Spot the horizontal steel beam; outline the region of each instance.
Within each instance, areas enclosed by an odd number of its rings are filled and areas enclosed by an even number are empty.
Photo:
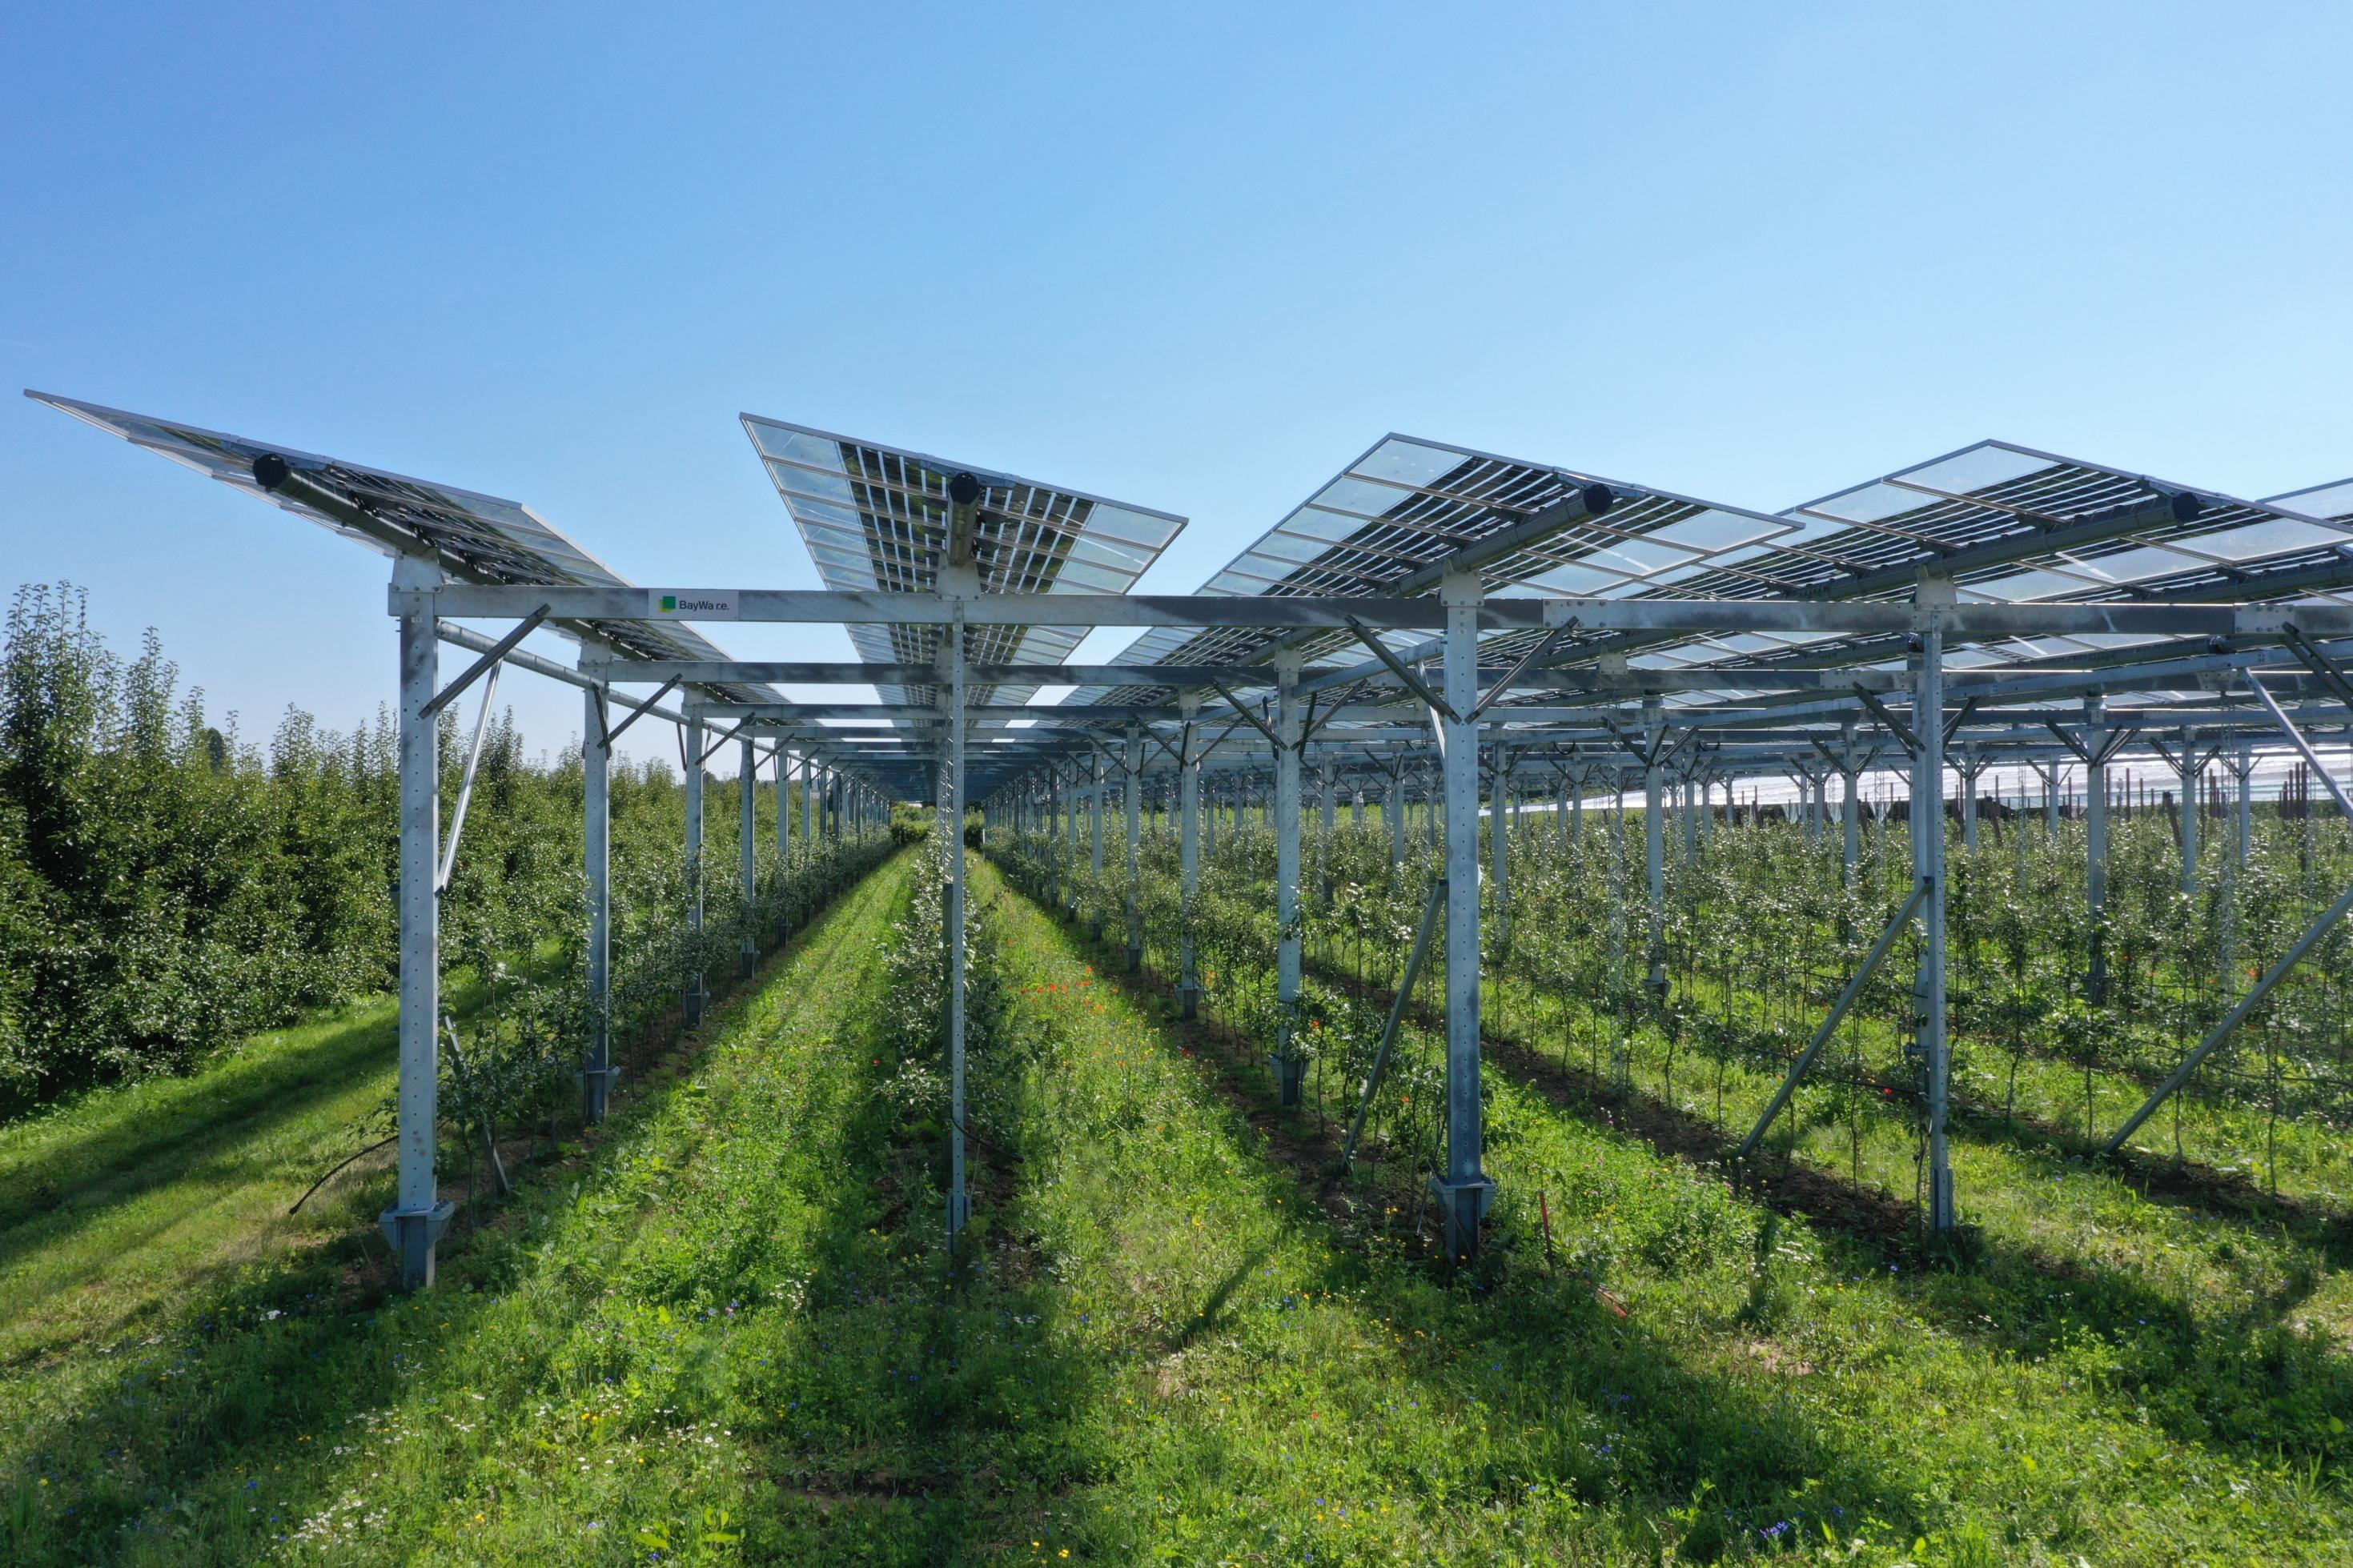
[[[734,660],[616,660],[590,667],[611,681],[658,681],[673,678],[698,683],[779,682],[805,685],[848,684],[931,685],[939,681],[937,667],[930,664]],[[1263,666],[1143,666],[1045,664],[971,665],[966,679],[975,687],[995,685],[1208,687],[1221,679],[1229,684],[1271,684],[1274,672]]]
[[[1344,627],[1350,618],[1387,629],[1440,629],[1445,610],[1438,599],[1219,595],[987,595],[960,598],[918,594],[753,589],[682,592],[670,596],[640,589],[448,584],[433,590],[391,590],[388,609],[396,615],[420,608],[455,618],[518,618],[544,602],[557,620],[727,620],[804,624],[1136,626]],[[1574,621],[1591,631],[1813,632],[1852,636],[1899,636],[1934,620],[1951,639],[2096,634],[2188,637],[2274,637],[2291,622],[2311,637],[2353,635],[2353,605],[2308,603],[2255,605],[2123,603],[1957,605],[1916,608],[1910,604],[1740,600],[1540,598],[1488,598],[1478,609],[1482,630],[1546,629]],[[691,605],[687,613],[664,613],[659,606],[666,596]]]

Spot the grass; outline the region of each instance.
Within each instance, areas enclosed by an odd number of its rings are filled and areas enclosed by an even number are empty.
[[[1495,1240],[1510,1259],[1500,1277],[1443,1284],[1383,1251],[1402,1192],[1344,1228],[1304,1211],[1303,1188],[1271,1155],[1237,1163],[1223,1186],[1256,1185],[1242,1219],[1229,1209],[1183,1257],[1195,1288],[1277,1238],[1228,1306],[1238,1323],[1276,1321],[1304,1357],[1243,1338],[1186,1380],[1213,1408],[1245,1407],[1223,1431],[1154,1397],[1161,1369],[1138,1373],[1132,1442],[1187,1457],[1152,1473],[1218,1553],[1280,1560],[1509,1561],[1556,1552],[1571,1561],[1793,1553],[1873,1562],[2340,1562],[2348,1558],[2342,1472],[2327,1455],[2291,1453],[2178,1407],[2136,1375],[2136,1363],[2185,1333],[2179,1316],[2137,1321],[2150,1301],[2116,1273],[2056,1277],[2024,1265],[1936,1271],[1831,1225],[1782,1224],[1706,1173],[1493,1073],[1490,1169],[1506,1184]],[[1158,1131],[1103,1177],[1105,1205],[1165,1205],[1166,1229],[1220,1185],[1213,1170],[1156,1154],[1172,1134]],[[1072,1278],[1110,1282],[1144,1276],[1113,1250],[1122,1229],[1107,1211],[1071,1231],[1103,1253]],[[2278,1349],[2223,1321],[2194,1325],[2210,1361],[2259,1366]],[[1263,1076],[1243,1048],[1209,1068],[1228,1098],[1250,1101]],[[1114,1322],[1166,1310],[1173,1281],[1153,1280],[1104,1309]],[[1546,1193],[1558,1275],[1546,1278],[1533,1194]],[[1166,1059],[1166,1047],[1109,1045],[1117,1057]],[[1165,1035],[1145,1009],[1115,1027]],[[1623,1320],[1593,1295],[1598,1283],[1628,1308]]]
[[[938,1118],[903,1088],[932,1047],[890,1033],[888,934],[921,868],[902,855],[849,894],[706,1026],[699,1048],[642,1076],[616,1118],[448,1250],[435,1293],[386,1300],[357,1247],[380,1196],[358,1183],[312,1233],[240,1229],[287,1199],[238,1195],[318,1168],[294,1129],[332,1126],[322,1088],[365,1015],[290,1034],[195,1079],[123,1090],[0,1136],[0,1194],[56,1182],[66,1217],[9,1256],[6,1310],[30,1325],[0,1398],[0,1541],[17,1562],[1662,1563],[1773,1557],[1877,1563],[2348,1562],[2353,1522],[2336,1452],[2284,1446],[2165,1399],[2136,1368],[2185,1342],[2258,1380],[2276,1345],[2218,1315],[2179,1317],[2181,1298],[2247,1281],[2203,1272],[2240,1232],[2209,1232],[2184,1274],[2143,1278],[2138,1253],[2059,1269],[2007,1250],[1966,1269],[1936,1269],[1837,1223],[1782,1217],[1528,1074],[1493,1073],[1491,1169],[1505,1184],[1487,1266],[1452,1273],[1426,1259],[1426,1210],[1409,1181],[1361,1187],[1326,1174],[1334,1128],[1268,1106],[1257,1049],[1211,1026],[1177,1024],[1166,998],[976,862],[1010,1010],[974,1064],[992,1083],[974,1161],[978,1217],[956,1257],[942,1246]],[[25,1263],[114,1227],[124,1268],[90,1243],[87,1277],[21,1275]],[[212,1246],[173,1251],[172,1181]],[[2145,1201],[2126,1191],[2058,1226],[2107,1223]]]

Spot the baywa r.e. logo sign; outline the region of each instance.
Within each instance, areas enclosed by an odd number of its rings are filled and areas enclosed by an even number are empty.
[[[657,590],[650,593],[654,612],[659,616],[700,619],[733,619],[739,615],[737,596],[733,594]]]

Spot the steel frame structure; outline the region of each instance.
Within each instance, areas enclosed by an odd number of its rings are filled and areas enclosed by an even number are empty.
[[[929,800],[939,816],[948,900],[949,1236],[965,1224],[963,823],[976,805],[984,845],[1002,820],[1051,833],[1102,876],[1107,809],[1124,816],[1126,963],[1143,960],[1136,859],[1147,789],[1175,811],[1187,908],[1225,804],[1262,795],[1276,844],[1280,1029],[1269,1069],[1282,1103],[1300,1099],[1302,817],[1309,777],[1328,834],[1340,789],[1381,799],[1398,860],[1417,804],[1443,858],[1414,966],[1442,904],[1448,1105],[1443,1163],[1430,1177],[1451,1256],[1471,1255],[1495,1190],[1481,1159],[1481,878],[1504,887],[1522,780],[1551,788],[1563,837],[1581,833],[1588,800],[1642,812],[1648,984],[1662,991],[1666,806],[1679,796],[1687,853],[1708,829],[1716,784],[1798,777],[1810,834],[1826,828],[1835,774],[1847,874],[1857,865],[1860,778],[1894,765],[1908,778],[1913,886],[1743,1146],[1754,1150],[1864,984],[1907,928],[1921,933],[1915,992],[1926,1125],[1927,1226],[1941,1233],[1961,1223],[1945,1140],[1949,1070],[1945,942],[1947,778],[1957,776],[1964,841],[1974,842],[1978,779],[1991,766],[2084,770],[2090,826],[2084,896],[2095,918],[2104,901],[2105,772],[2128,747],[2156,752],[2191,800],[2209,764],[2238,776],[2242,852],[2254,754],[2301,755],[2353,813],[2306,739],[2353,702],[2353,480],[2253,502],[1989,441],[1773,515],[1406,437],[1388,437],[1191,595],[1131,592],[1183,518],[750,415],[744,421],[828,586],[657,589],[629,584],[519,505],[310,455],[38,394],[31,395],[390,553],[402,695],[400,1198],[383,1218],[411,1286],[427,1285],[449,1205],[435,1186],[438,889],[455,843],[443,845],[436,712],[468,684],[508,664],[583,689],[593,1033],[582,1047],[585,1109],[603,1115],[614,1072],[603,1016],[609,934],[607,775],[613,737],[650,713],[685,736],[690,880],[700,889],[703,760],[735,740],[750,886],[755,770],[800,771],[805,835],[878,821],[893,801]],[[855,661],[733,660],[691,628],[726,620],[849,626]],[[2108,1142],[2117,1149],[2353,903],[2351,890],[2319,918]],[[1145,633],[1110,663],[1069,662],[1083,634],[1105,626]],[[776,683],[876,688],[875,702],[788,702]],[[516,647],[543,625],[581,644],[573,668]],[[1187,922],[1176,992],[1188,1016],[1202,995]],[[442,643],[480,655],[459,681],[438,685]],[[1078,909],[1057,861],[1048,900]],[[2183,835],[2185,887],[2196,879],[2195,829]],[[1078,688],[1058,705],[1030,700],[1045,685]],[[702,976],[685,977],[690,1017],[702,1005]]]

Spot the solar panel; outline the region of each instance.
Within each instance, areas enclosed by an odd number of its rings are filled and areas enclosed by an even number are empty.
[[[1373,596],[1435,590],[1434,572],[1468,546],[1496,547],[1475,569],[1487,588],[1612,598],[1683,584],[1715,563],[1745,559],[1798,526],[1788,520],[1430,440],[1393,434],[1384,437],[1206,583],[1204,595]],[[1284,635],[1266,628],[1163,628],[1149,630],[1115,658],[1114,663],[1245,663],[1264,656]],[[1072,702],[1151,701],[1155,689],[1092,687],[1072,694]],[[1309,640],[1304,650],[1311,662],[1350,657],[1345,633]],[[1401,632],[1388,639],[1400,648],[1422,639]]]
[[[2253,502],[1990,439],[1788,510],[1798,531],[1761,552],[1677,584],[1677,596],[1738,598],[1887,599],[1905,596],[1917,572],[1931,568],[1951,575],[1964,602],[2038,603],[2189,600],[2260,601],[2353,578],[2353,480]],[[1714,636],[1683,639],[1650,650],[1645,659],[1671,668],[1791,658],[1810,665],[1841,664],[1840,647],[1854,647],[1858,658],[1884,657],[1876,640]],[[2168,639],[2115,637],[2050,637],[1977,645],[1968,667],[1982,668]],[[2103,520],[2130,520],[2131,527],[2103,528]]]
[[[479,583],[525,585],[629,586],[626,580],[523,504],[458,487],[421,480],[337,458],[44,393],[27,391],[28,396],[390,556],[397,545],[353,529],[282,491],[266,489],[254,479],[253,462],[267,454],[370,513],[394,535],[436,553],[454,576]],[[561,629],[586,630],[629,656],[665,660],[723,659],[727,655],[690,626],[637,621],[570,623]],[[714,697],[734,701],[776,701],[779,695],[765,686],[735,683],[702,688]]]
[[[972,550],[984,591],[1010,593],[1119,594],[1127,591],[1186,523],[1180,516],[746,413],[741,419],[829,590],[930,593],[939,586],[938,568],[950,542],[950,480],[965,474],[979,481]],[[969,655],[976,663],[1050,663],[1064,660],[1085,637],[1085,627],[971,627]],[[852,646],[869,662],[930,663],[937,657],[941,627],[850,625]],[[973,701],[1024,702],[1035,689],[974,689]],[[885,701],[930,701],[929,687],[881,688]]]

